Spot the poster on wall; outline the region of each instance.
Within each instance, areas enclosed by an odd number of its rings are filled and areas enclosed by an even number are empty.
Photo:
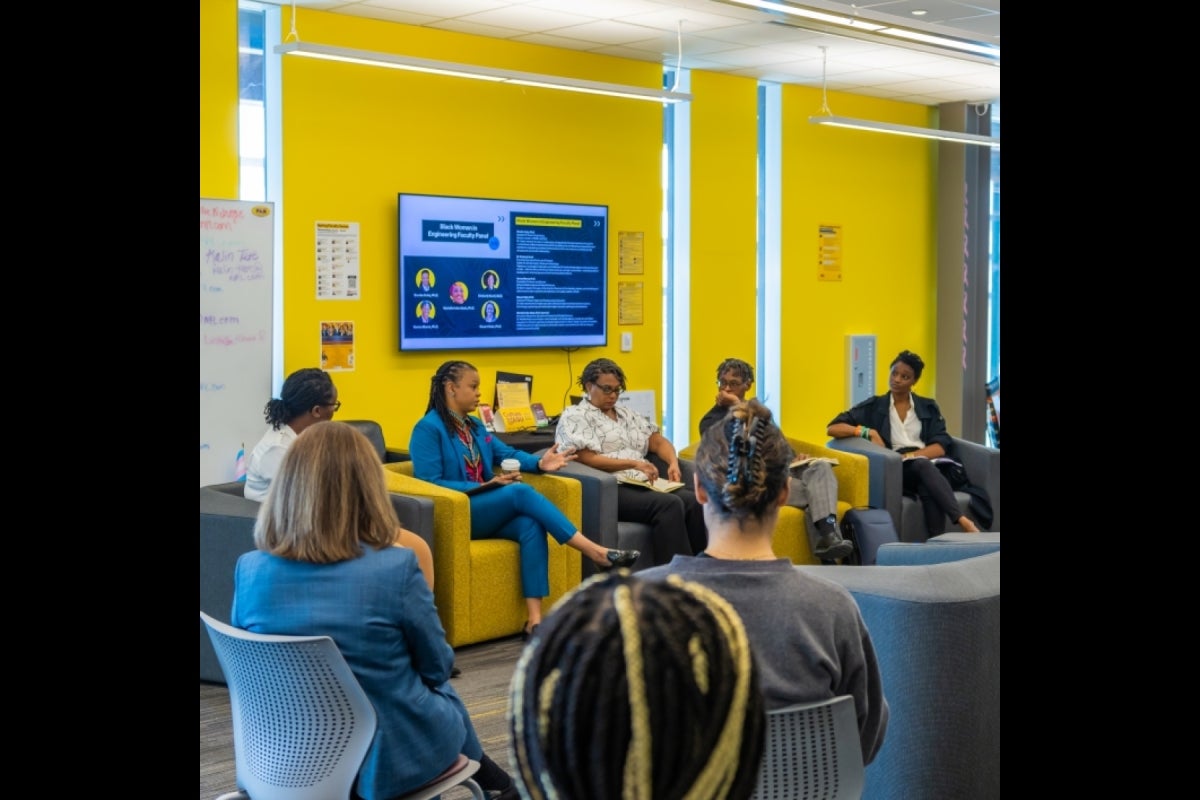
[[[354,321],[328,321],[320,323],[320,358],[321,368],[327,371],[353,371],[355,367],[354,342]]]
[[[360,248],[359,225],[353,222],[316,222],[315,249],[317,289],[317,300],[340,299],[359,299],[359,262]]]
[[[842,225],[834,225],[824,224],[819,226],[818,279],[825,281],[842,281]]]

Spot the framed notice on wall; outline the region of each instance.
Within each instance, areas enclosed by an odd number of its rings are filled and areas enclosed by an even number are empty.
[[[818,241],[818,279],[826,281],[842,281],[842,226],[823,224],[819,226]]]
[[[618,281],[618,321],[620,325],[644,324],[644,283],[640,281]]]

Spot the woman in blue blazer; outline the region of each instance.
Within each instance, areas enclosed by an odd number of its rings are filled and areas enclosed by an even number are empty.
[[[332,422],[309,427],[288,449],[260,510],[255,529],[255,550],[241,555],[236,565],[231,624],[261,634],[331,636],[376,710],[377,728],[355,784],[355,799],[386,800],[407,794],[427,783],[454,764],[460,753],[482,763],[475,777],[482,788],[504,800],[515,800],[519,794],[510,776],[484,753],[465,706],[449,682],[454,656],[436,611],[433,595],[413,551],[396,543],[400,526],[391,503],[377,453],[366,437],[345,423]]]
[[[443,363],[432,377],[427,414],[414,426],[409,445],[414,477],[463,493],[487,484],[489,489],[471,494],[471,539],[503,538],[516,542],[520,549],[522,586],[529,617],[524,630],[527,639],[542,620],[542,599],[549,594],[547,532],[559,543],[576,549],[602,569],[631,566],[640,555],[639,551],[610,550],[586,537],[545,497],[521,481],[520,472],[508,474],[493,471],[504,459],[517,459],[522,471],[556,472],[576,456],[559,452],[555,445],[540,457],[515,449],[491,435],[471,414],[479,405],[479,372],[470,363],[455,360]]]
[[[952,487],[931,459],[946,456],[956,458],[943,416],[935,400],[918,396],[911,390],[921,376],[925,363],[917,354],[904,350],[891,362],[888,393],[865,400],[837,416],[827,427],[827,434],[834,438],[860,437],[903,454],[903,491],[907,494],[916,494],[922,503],[928,536],[935,536],[945,532],[947,518],[956,521],[965,532],[979,532],[978,528],[970,518],[962,514]]]

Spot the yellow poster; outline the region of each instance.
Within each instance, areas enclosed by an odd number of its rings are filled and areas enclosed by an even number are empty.
[[[618,233],[618,252],[619,256],[618,269],[619,274],[644,274],[644,231],[633,232],[623,231]]]
[[[620,325],[644,324],[644,282],[620,281],[618,285],[618,321]]]
[[[842,230],[840,225],[819,225],[818,279],[826,281],[842,281]]]
[[[494,419],[496,430],[502,432],[512,432],[536,427],[536,418],[531,407],[528,384],[524,382],[497,382],[496,387],[497,406]]]

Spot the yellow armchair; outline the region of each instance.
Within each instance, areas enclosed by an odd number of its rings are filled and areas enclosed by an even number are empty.
[[[435,600],[449,645],[455,647],[518,634],[522,631],[527,615],[520,580],[519,548],[516,543],[501,539],[472,541],[470,537],[470,503],[466,494],[417,479],[413,475],[413,463],[409,461],[383,465],[389,491],[432,499],[434,504],[434,540]],[[565,593],[579,584],[581,577],[581,554],[572,547],[560,545],[548,535],[549,554],[548,565],[550,594],[544,602],[547,610]],[[582,489],[578,481],[553,475],[524,473],[523,480],[543,494],[578,527],[582,525]]]
[[[866,457],[787,437],[788,442],[797,455],[805,454],[811,457],[822,456],[838,459],[839,464],[833,468],[838,484],[837,515],[839,526],[844,513],[851,508],[869,506],[869,462]],[[780,511],[773,540],[773,550],[777,556],[787,558],[796,564],[821,564],[819,560],[813,555],[805,521],[806,511],[792,506],[784,506]],[[698,442],[689,445],[679,453],[680,457],[694,460]]]

